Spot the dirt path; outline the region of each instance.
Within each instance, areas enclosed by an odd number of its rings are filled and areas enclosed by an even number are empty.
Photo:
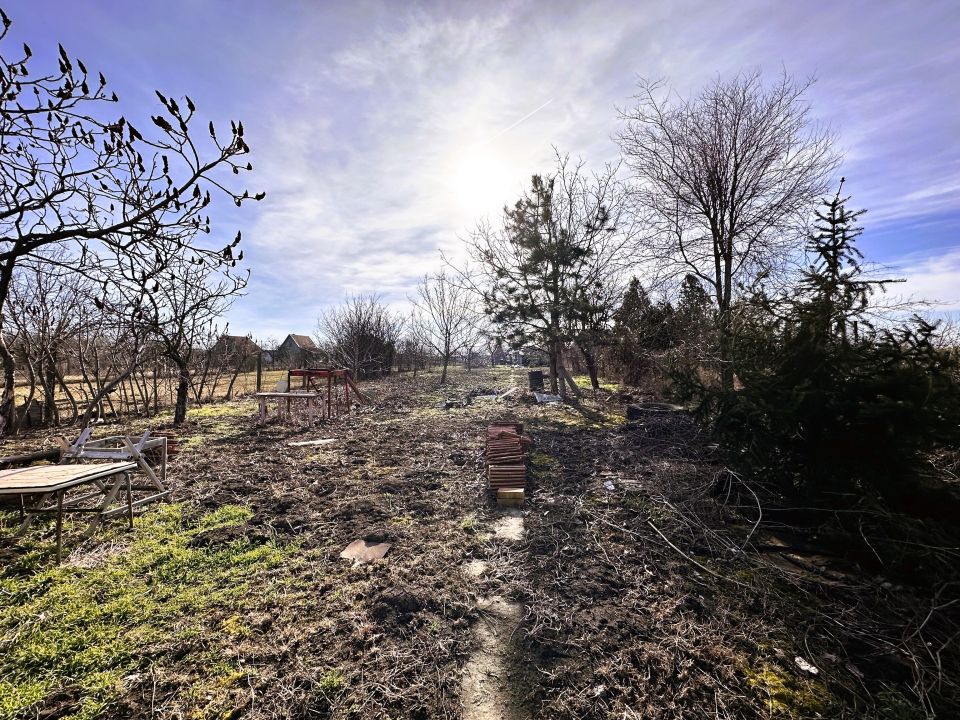
[[[513,639],[522,617],[522,606],[498,594],[492,594],[478,600],[477,604],[482,616],[473,629],[476,650],[465,666],[462,686],[463,720],[521,720],[529,716],[515,701],[518,673],[514,672],[517,662],[513,649]],[[494,533],[499,543],[510,543],[523,539],[524,525],[522,511],[506,511],[494,524]],[[490,570],[490,563],[483,561],[472,561],[464,567],[465,575],[474,578],[481,576]]]

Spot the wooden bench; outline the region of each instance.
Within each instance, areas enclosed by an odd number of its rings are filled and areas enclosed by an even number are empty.
[[[276,391],[255,393],[259,404],[258,422],[263,423],[267,418],[267,404],[269,400],[277,400],[282,416],[284,403],[286,407],[286,417],[289,418],[291,414],[291,405],[293,401],[304,402],[307,414],[311,422],[315,419],[317,407],[316,401],[322,400],[321,394],[316,392],[285,392]]]

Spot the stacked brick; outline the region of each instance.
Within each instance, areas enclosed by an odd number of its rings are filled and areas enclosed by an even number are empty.
[[[514,505],[522,505],[526,480],[525,451],[526,439],[523,435],[523,425],[518,423],[501,423],[488,426],[486,444],[488,480],[489,487],[496,495],[499,504]]]

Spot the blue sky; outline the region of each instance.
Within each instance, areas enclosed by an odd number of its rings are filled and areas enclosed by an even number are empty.
[[[254,272],[248,294],[230,313],[231,332],[275,337],[314,330],[318,313],[350,292],[376,291],[401,304],[419,276],[440,266],[439,251],[456,256],[465,230],[516,197],[532,173],[549,170],[553,144],[596,165],[616,159],[617,106],[628,104],[638,76],[667,78],[681,94],[696,92],[707,80],[746,68],[818,77],[810,96],[817,116],[835,130],[853,203],[868,208],[861,247],[871,260],[891,266],[910,279],[904,292],[942,301],[941,311],[960,311],[960,22],[958,2],[567,2],[446,3],[169,0],[155,3],[82,0],[9,0],[2,5],[14,21],[13,40],[30,42],[39,65],[54,62],[57,42],[107,76],[128,118],[144,117],[159,107],[152,91],[193,98],[203,120],[242,119],[253,153],[249,189],[267,191],[267,200],[236,213],[223,203],[212,219],[224,239],[243,229],[245,254]]]

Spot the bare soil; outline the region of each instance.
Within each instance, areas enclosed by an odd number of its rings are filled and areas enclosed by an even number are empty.
[[[244,523],[198,533],[190,542],[213,550],[240,541],[286,548],[285,560],[262,578],[285,589],[216,604],[188,645],[151,638],[135,655],[119,689],[100,715],[108,718],[688,718],[949,717],[958,700],[955,594],[892,584],[887,578],[838,557],[762,552],[757,546],[786,542],[775,527],[759,525],[748,486],[731,481],[718,452],[687,413],[655,408],[627,424],[622,405],[633,397],[607,391],[573,406],[537,406],[524,391],[499,400],[481,396],[525,384],[521,368],[454,372],[448,387],[439,388],[435,374],[396,377],[365,384],[373,402],[333,422],[313,427],[273,422],[258,427],[252,401],[239,401],[191,420],[179,433],[184,448],[170,469],[175,502],[200,515],[233,504],[253,511]],[[520,420],[533,440],[527,503],[521,511],[506,514],[491,506],[485,490],[482,447],[487,423]],[[7,717],[79,717],[77,689],[65,667],[60,688],[28,708],[13,709]],[[128,549],[109,535],[82,542],[68,538],[76,568]],[[340,558],[340,552],[355,539],[392,543],[384,560],[361,564]],[[196,692],[209,675],[211,648],[241,668],[214,692]],[[6,531],[0,549],[10,567],[49,535],[17,541]],[[4,453],[47,442],[36,434],[4,448]],[[226,622],[242,622],[245,631],[234,636],[222,632]],[[16,642],[15,629],[6,628],[4,643]]]

